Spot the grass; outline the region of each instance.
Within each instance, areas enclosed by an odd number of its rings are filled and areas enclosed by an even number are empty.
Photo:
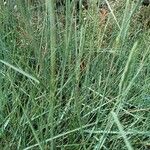
[[[57,10],[52,8],[56,5],[54,1],[39,1],[35,4],[29,1],[21,1],[17,0],[13,3],[9,1],[5,4],[0,2],[0,68],[0,149],[5,150],[21,149],[25,150],[34,149],[57,149],[68,150],[73,149],[78,150],[82,149],[87,150],[110,149],[115,150],[120,149],[122,150],[141,149],[145,150],[150,148],[150,115],[149,111],[150,103],[150,45],[149,15],[149,7],[143,7],[138,3],[128,1],[130,0],[117,2],[106,1],[108,8],[108,14],[101,10],[101,15],[99,9],[93,2],[87,11],[79,5],[80,11],[78,12],[73,2],[66,1],[65,6],[57,6]]]

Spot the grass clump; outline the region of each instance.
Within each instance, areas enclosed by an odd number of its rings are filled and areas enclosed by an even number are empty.
[[[122,149],[149,149],[150,134],[149,130],[150,83],[149,70],[150,58],[150,40],[148,23],[148,18],[143,13],[141,18],[140,11],[147,12],[149,7],[142,7],[139,3],[129,1],[113,2],[106,1],[106,6],[100,2],[99,7],[94,3],[85,8],[81,4],[77,5],[73,2],[66,1],[63,5],[52,0],[48,1],[40,1],[36,3],[29,1],[17,1],[12,2],[0,2],[0,41],[0,65],[1,69],[0,84],[0,149],[22,149],[26,150],[31,149],[63,149],[67,150],[74,149],[89,149]]]

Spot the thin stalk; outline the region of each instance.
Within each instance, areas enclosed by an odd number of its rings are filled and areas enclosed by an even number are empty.
[[[50,135],[51,133],[51,138],[55,137],[54,136],[54,124],[53,126],[54,122],[53,120],[54,116],[54,108],[55,96],[56,82],[55,84],[56,78],[55,80],[56,71],[55,73],[56,65],[56,32],[55,15],[55,1],[53,0],[46,0],[46,4],[48,19],[47,17],[48,21],[48,25],[50,22],[50,55],[51,53],[50,62],[50,108],[49,117],[49,121],[51,125],[51,130]],[[54,148],[54,142],[52,139],[51,144],[51,150],[55,149]]]

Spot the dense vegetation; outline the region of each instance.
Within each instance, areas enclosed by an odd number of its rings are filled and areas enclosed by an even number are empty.
[[[119,150],[130,150],[134,149],[141,150],[146,150],[150,149],[150,56],[150,6],[141,6],[141,3],[129,0],[116,2],[112,1],[99,2],[98,6],[94,2],[87,6],[67,1],[62,5],[51,0],[31,1],[9,0],[6,2],[0,1],[0,86],[0,150],[26,150],[31,149],[52,150],[56,149],[67,150]]]

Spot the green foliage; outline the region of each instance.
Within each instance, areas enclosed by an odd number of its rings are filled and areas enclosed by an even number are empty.
[[[150,7],[142,7],[137,3],[129,1],[112,2],[106,1],[107,4],[106,11],[99,8],[93,2],[87,9],[79,7],[81,11],[77,10],[77,5],[73,2],[65,1],[65,5],[55,4],[54,0],[38,1],[23,1],[17,0],[4,3],[0,2],[0,86],[0,149],[4,150],[29,149],[54,149],[77,150],[82,149],[86,150],[111,149],[117,150],[136,149],[149,149],[150,133],[150,116],[149,112],[150,100],[150,35],[148,23],[149,19],[148,11]],[[101,0],[99,6],[104,7],[103,3]]]

